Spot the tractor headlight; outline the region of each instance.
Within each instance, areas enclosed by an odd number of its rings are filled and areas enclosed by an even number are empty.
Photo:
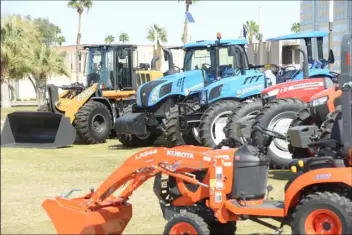
[[[205,90],[201,92],[200,95],[200,102],[199,100],[200,104],[201,105],[206,105],[207,103],[207,91]]]
[[[328,98],[329,97],[326,96],[319,98],[312,101],[311,100],[311,105],[314,107],[321,105],[327,102]]]
[[[158,87],[154,88],[155,89],[151,92],[151,96],[150,101],[154,103],[155,102],[156,102],[159,97],[160,87],[159,85]]]
[[[279,90],[280,89],[276,89],[271,91],[270,91],[266,93],[261,97],[264,99],[266,99],[270,97],[275,96],[278,94]]]

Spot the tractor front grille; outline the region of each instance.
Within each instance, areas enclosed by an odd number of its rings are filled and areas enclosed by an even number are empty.
[[[140,94],[139,94],[141,98],[142,107],[148,107],[148,102],[150,94],[153,89],[154,88],[160,84],[167,81],[163,80],[154,80],[156,81],[151,81],[145,84],[140,90]]]

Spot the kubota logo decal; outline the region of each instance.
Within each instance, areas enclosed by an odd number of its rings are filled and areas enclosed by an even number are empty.
[[[170,156],[183,158],[194,159],[194,155],[193,153],[183,152],[171,150],[167,150],[167,155]]]
[[[93,94],[94,92],[92,88],[88,88],[88,89],[84,91],[77,96],[77,101],[80,101]]]

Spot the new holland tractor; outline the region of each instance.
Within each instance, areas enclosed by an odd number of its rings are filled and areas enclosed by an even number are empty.
[[[162,124],[163,135],[168,141],[169,146],[174,146],[186,144],[200,145],[211,147],[217,145],[223,138],[223,128],[227,118],[231,111],[236,108],[239,102],[258,96],[263,89],[271,85],[273,81],[263,73],[257,70],[253,65],[249,64],[246,52],[243,44],[229,43],[219,38],[215,43],[214,50],[210,54],[211,67],[214,72],[215,81],[194,92],[192,96],[197,97],[196,101],[187,99],[170,108],[167,112]]]
[[[292,34],[275,38],[269,40],[273,41],[295,39],[304,39],[306,43],[306,49],[307,53],[301,49],[299,49],[303,55],[303,69],[289,70],[276,66],[272,66],[279,69],[277,80],[277,84],[263,90],[260,98],[249,100],[240,104],[232,113],[229,117],[224,130],[226,137],[238,140],[243,143],[250,139],[259,145],[263,139],[261,133],[252,129],[253,125],[258,125],[284,133],[286,133],[290,124],[300,110],[306,108],[307,104],[314,95],[320,92],[336,86],[338,74],[325,68],[329,63],[334,63],[334,56],[332,50],[329,51],[329,58],[324,60],[323,51],[323,38],[328,34],[324,32],[308,32],[304,33]],[[277,139],[271,143],[268,153],[270,156],[272,166],[278,168],[287,168],[289,162],[292,158],[292,154],[288,151],[288,142]],[[312,43],[312,39],[316,39],[316,45],[318,57],[317,60],[313,60]],[[243,134],[240,137],[239,133]]]
[[[141,63],[138,67],[138,55],[137,46],[128,44],[122,45],[93,45],[84,47],[87,53],[80,53],[85,56],[85,65],[87,65],[86,85],[79,83],[58,87],[53,85],[47,85],[48,103],[36,112],[15,112],[8,114],[2,133],[1,140],[1,146],[24,147],[51,148],[61,147],[73,144],[76,140],[88,144],[96,144],[105,142],[109,136],[114,136],[114,122],[123,112],[126,107],[136,101],[135,93],[137,88],[144,83],[155,80],[163,75],[161,72],[155,70],[155,64],[158,58],[154,57],[151,63],[151,70],[148,70],[149,65]],[[59,88],[64,91],[59,94]]]
[[[177,68],[167,72],[164,77],[157,80],[146,83],[139,87],[137,91],[137,103],[131,106],[131,112],[125,114],[116,120],[115,128],[121,143],[126,146],[140,146],[152,144],[165,130],[163,129],[162,120],[168,117],[173,110],[178,107],[177,104],[184,103],[199,103],[201,98],[196,91],[200,90],[204,87],[212,88],[216,81],[225,77],[235,80],[238,75],[243,81],[239,83],[245,82],[249,85],[244,85],[243,89],[248,88],[248,95],[255,89],[264,89],[264,78],[262,73],[254,70],[250,71],[245,71],[248,67],[248,61],[243,49],[244,45],[249,42],[246,40],[229,40],[221,39],[221,34],[217,35],[218,40],[207,40],[188,43],[184,47],[185,52],[183,70],[172,66],[173,62],[172,54],[167,58],[170,64],[169,68]],[[195,131],[192,127],[192,131],[183,138],[193,143],[197,143]],[[211,96],[217,100],[222,97],[219,97],[220,87],[216,87]],[[253,83],[257,86],[253,89]],[[232,92],[228,90],[224,92]]]
[[[283,193],[283,200],[273,200],[269,195],[274,186],[268,185],[269,160],[266,154],[271,141],[277,138],[286,139],[286,135],[257,126],[255,128],[264,134],[265,140],[260,147],[248,143],[236,148],[223,148],[219,146],[215,149],[197,146],[179,146],[171,148],[162,147],[145,149],[134,154],[110,174],[102,184],[81,196],[68,198],[75,189],[64,195],[46,199],[41,205],[52,222],[58,234],[122,234],[133,216],[132,204],[130,198],[142,184],[154,177],[154,193],[158,197],[163,216],[166,221],[163,235],[178,234],[208,235],[213,234],[236,234],[237,225],[245,221],[251,221],[273,230],[277,234],[283,234],[285,225],[291,229],[291,234],[299,235],[312,234],[352,234],[352,90],[352,79],[350,59],[343,68],[340,80],[342,92],[342,105],[340,118],[335,121],[333,129],[336,134],[332,138],[311,142],[319,152],[317,157],[294,160],[289,164],[293,173],[285,185],[280,186]],[[349,58],[352,52],[352,35],[348,34],[342,38],[342,54]],[[259,233],[254,225],[251,234]]]

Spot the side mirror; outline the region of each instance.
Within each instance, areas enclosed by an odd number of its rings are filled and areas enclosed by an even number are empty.
[[[228,49],[228,56],[235,56],[236,54],[235,46],[230,46],[226,49]]]
[[[168,54],[166,53],[164,53],[164,60],[167,61],[168,61]]]
[[[328,62],[332,64],[335,62],[334,55],[333,51],[330,49],[328,57]]]

